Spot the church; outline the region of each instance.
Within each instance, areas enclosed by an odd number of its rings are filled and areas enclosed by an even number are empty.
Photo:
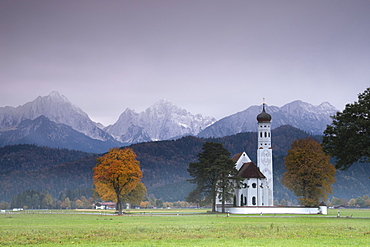
[[[227,207],[260,206],[273,206],[273,176],[271,138],[271,115],[267,114],[265,109],[265,105],[264,103],[262,111],[257,117],[258,129],[257,165],[251,161],[246,152],[239,153],[233,156],[233,160],[235,163],[236,168],[239,172],[239,176],[243,178],[241,187],[235,189],[232,202],[227,202]],[[217,201],[216,207],[221,207],[221,201]]]
[[[288,207],[274,206],[273,187],[273,165],[271,139],[271,115],[267,113],[265,104],[263,104],[262,112],[257,117],[258,130],[257,163],[256,165],[248,156],[246,152],[242,152],[235,155],[232,158],[235,163],[235,167],[239,171],[238,175],[242,178],[241,186],[235,188],[233,197],[231,201],[225,203],[226,212],[234,214],[320,214],[327,214],[327,206],[323,204],[318,207]],[[219,198],[216,202],[216,209],[218,212],[222,212],[222,204]]]

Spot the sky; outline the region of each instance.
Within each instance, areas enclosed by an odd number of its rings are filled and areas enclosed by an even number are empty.
[[[244,110],[252,105],[260,105],[264,100],[269,105],[281,106],[295,100],[301,100],[316,105],[326,101],[342,111],[347,103],[353,103],[370,84],[370,0],[273,0],[269,1],[243,0],[181,0],[105,0],[0,0],[0,106],[19,106],[56,90],[88,114],[92,120],[108,125],[114,123],[127,107],[140,112],[162,99],[166,99],[194,114],[201,114],[219,119]]]

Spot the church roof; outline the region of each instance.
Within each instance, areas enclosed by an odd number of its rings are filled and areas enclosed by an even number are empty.
[[[243,153],[244,152],[241,152],[236,154],[232,157],[232,159],[235,163],[236,162],[237,162]]]
[[[266,178],[256,165],[252,162],[248,162],[250,163],[244,163],[240,170],[238,175],[241,177],[246,178]]]
[[[262,122],[270,122],[271,120],[271,115],[267,113],[266,114],[265,108],[265,104],[263,104],[263,109],[261,113],[257,116],[257,120],[259,123]]]

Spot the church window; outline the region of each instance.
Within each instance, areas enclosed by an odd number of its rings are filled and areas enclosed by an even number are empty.
[[[256,183],[253,183],[252,186],[252,188],[256,188]]]
[[[267,132],[264,133],[266,139],[267,136]]]
[[[255,205],[256,205],[256,197],[254,195],[252,198],[252,204]]]
[[[244,206],[243,199],[244,198],[243,194],[241,194],[240,199],[240,206]]]
[[[262,139],[262,132],[260,132],[260,136]]]

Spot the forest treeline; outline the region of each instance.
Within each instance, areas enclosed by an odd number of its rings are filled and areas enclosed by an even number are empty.
[[[27,190],[46,191],[52,196],[54,200],[58,200],[60,195],[66,191],[79,189],[92,188],[92,169],[96,164],[96,158],[102,155],[64,149],[55,149],[30,145],[14,145],[0,148],[0,202],[10,202],[14,196],[22,193]],[[136,152],[143,174],[142,181],[147,188],[149,194],[160,200],[170,202],[184,201],[184,197],[192,190],[194,185],[186,180],[190,178],[187,170],[189,163],[197,162],[197,156],[205,142],[217,142],[222,144],[232,155],[245,150],[252,160],[256,161],[257,136],[256,132],[247,132],[221,138],[200,138],[189,136],[174,140],[140,143],[129,146]],[[272,130],[272,138],[274,173],[274,198],[277,203],[296,203],[296,198],[292,192],[288,190],[280,183],[285,171],[284,164],[284,158],[293,140],[310,136],[309,134],[296,128],[286,125]],[[334,197],[352,199],[370,193],[369,183],[370,169],[368,164],[353,165],[348,171],[338,171],[336,176],[337,182],[333,185]],[[90,195],[81,195],[88,199]],[[312,137],[318,139],[322,137]]]

